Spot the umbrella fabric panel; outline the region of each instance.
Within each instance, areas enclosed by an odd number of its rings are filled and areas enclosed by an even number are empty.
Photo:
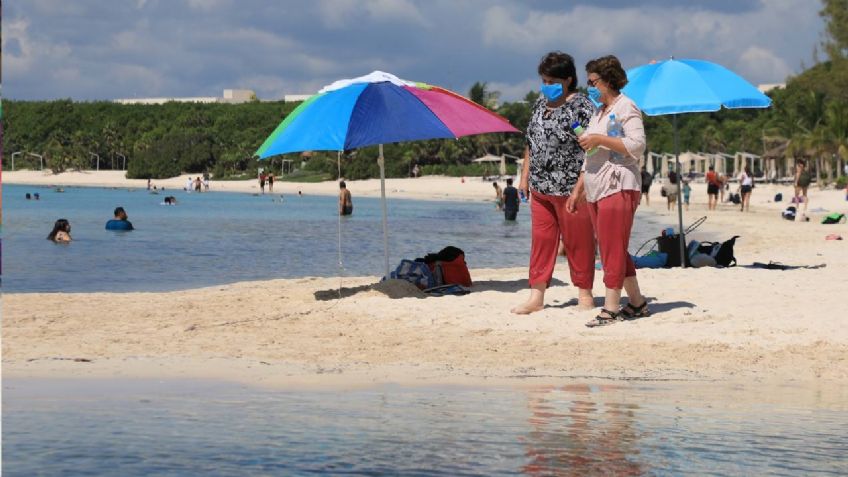
[[[730,108],[765,108],[771,106],[771,99],[741,77],[729,70],[717,64],[699,60],[684,60],[691,68],[700,73],[701,77],[710,85],[725,107]]]
[[[734,108],[768,107],[772,101],[742,78],[729,70],[716,64],[699,60],[669,60],[628,70],[628,84],[623,90],[647,115],[718,111],[721,107]]]
[[[280,136],[288,126],[304,109],[308,108],[311,103],[317,99],[321,95],[313,95],[303,102],[284,119],[266,139],[254,154],[262,158],[271,156],[265,153],[268,149],[278,141]]]
[[[716,111],[721,108],[721,100],[698,74],[698,73],[678,60],[639,67],[628,74],[628,83],[622,91],[630,98],[648,115],[657,115],[690,112],[707,112]]]
[[[352,149],[371,145],[404,141],[455,137],[451,130],[446,127],[438,117],[414,95],[404,88],[387,82],[369,84],[360,95],[351,113],[344,149]]]
[[[345,141],[351,118],[351,113],[360,95],[370,85],[366,84],[356,84],[349,87],[328,92],[311,98],[291,113],[291,119],[286,118],[272,135],[274,140],[263,152],[261,147],[258,155],[263,158],[279,154],[312,150],[332,150],[337,151],[345,149]]]
[[[488,110],[477,104],[463,97],[444,89],[436,87],[429,87],[425,89],[407,87],[406,89],[428,107],[447,127],[455,137],[459,137],[474,134],[497,132],[520,132],[504,119],[493,114]]]

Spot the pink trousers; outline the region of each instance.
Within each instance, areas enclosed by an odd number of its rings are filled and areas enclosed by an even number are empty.
[[[636,275],[635,266],[628,251],[628,247],[634,216],[640,201],[640,191],[630,190],[624,190],[593,203],[588,204],[592,223],[596,233],[604,274],[603,281],[606,287],[612,289],[622,289],[624,278]]]
[[[556,196],[546,195],[533,191],[531,204],[532,236],[529,272],[529,286],[544,282],[549,287],[556,261],[560,238],[564,242],[572,284],[582,289],[591,289],[594,281],[594,266],[595,240],[588,205],[584,201],[573,214],[566,211],[567,196]]]

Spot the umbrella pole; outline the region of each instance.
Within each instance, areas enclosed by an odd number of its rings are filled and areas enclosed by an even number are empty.
[[[679,159],[678,126],[677,128],[677,114],[673,114],[674,143],[676,164],[677,180],[677,202],[679,225],[679,242],[681,263],[681,267],[686,268],[686,260],[685,249],[686,249],[683,225],[682,202],[681,185],[682,181],[681,166]]]
[[[387,220],[387,208],[385,186],[385,173],[383,149],[383,144],[379,144],[379,151],[378,162],[380,173],[381,196],[382,216],[383,237],[384,247],[385,278],[390,279],[389,262],[388,229]]]

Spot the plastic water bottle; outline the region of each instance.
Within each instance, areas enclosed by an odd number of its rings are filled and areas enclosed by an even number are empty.
[[[624,132],[621,123],[617,121],[615,114],[609,114],[609,122],[607,126],[607,135],[610,137],[624,137]]]
[[[574,122],[571,126],[576,136],[581,136],[585,131],[581,124],[578,122]],[[591,156],[597,152],[597,147],[595,147],[585,152],[586,156]]]

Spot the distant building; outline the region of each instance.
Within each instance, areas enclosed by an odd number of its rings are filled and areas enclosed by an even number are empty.
[[[143,98],[125,98],[112,100],[113,102],[121,104],[163,104],[169,102],[198,103],[229,103],[234,104],[245,103],[256,99],[256,95],[253,90],[245,89],[224,89],[222,97],[165,97]]]
[[[289,95],[284,95],[283,99],[284,101],[285,102],[300,102],[304,101],[308,99],[314,95],[306,94],[293,94]]]
[[[758,90],[764,94],[774,89],[781,89],[785,88],[785,83],[770,83],[768,84],[761,84],[757,86]]]

